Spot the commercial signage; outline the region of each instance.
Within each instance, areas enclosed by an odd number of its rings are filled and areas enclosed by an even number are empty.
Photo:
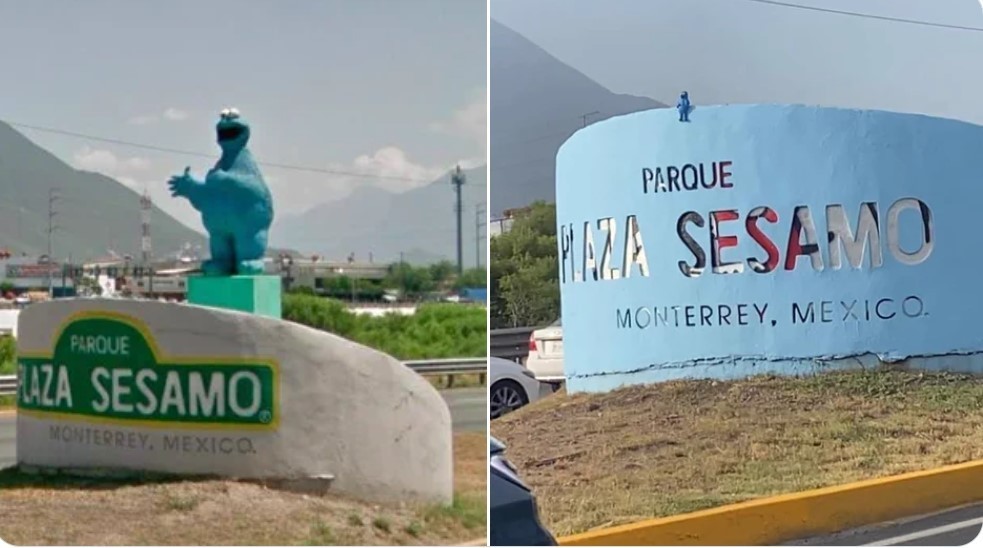
[[[138,319],[117,313],[92,311],[75,315],[59,330],[50,353],[18,355],[18,408],[23,413],[58,418],[79,418],[119,424],[187,428],[276,429],[279,421],[277,364],[273,360],[217,357],[168,357],[161,352],[149,330]]]
[[[49,275],[53,277],[61,277],[63,270],[62,265],[54,263],[40,263],[36,264],[6,264],[6,277],[15,279],[24,278],[45,278]]]
[[[773,105],[702,107],[688,122],[679,122],[673,111],[650,111],[611,119],[578,132],[562,147],[557,160],[557,232],[565,346],[564,371],[572,390],[603,390],[626,384],[692,376],[730,378],[759,373],[800,373],[824,368],[909,359],[927,367],[942,367],[941,357],[983,351],[983,341],[964,321],[983,305],[983,295],[970,289],[977,286],[975,261],[964,252],[973,247],[977,201],[983,198],[976,159],[983,148],[983,127],[955,121],[894,113]]]

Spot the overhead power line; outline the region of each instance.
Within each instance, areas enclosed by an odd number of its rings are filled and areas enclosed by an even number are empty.
[[[944,28],[956,30],[983,32],[983,28],[948,24],[886,16],[826,8],[819,7],[772,0],[744,0],[749,2],[805,10],[850,16],[864,18],[940,28]]]
[[[216,155],[171,148],[85,134],[71,131],[14,122],[4,121],[9,125],[19,128],[73,137],[92,141],[109,143],[136,148],[181,155],[213,159]],[[259,164],[268,167],[325,174],[389,180],[429,183],[430,179],[397,176],[379,175],[294,165],[260,161]]]

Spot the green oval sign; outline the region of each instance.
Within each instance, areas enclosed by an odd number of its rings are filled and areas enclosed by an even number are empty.
[[[161,352],[147,327],[135,317],[102,311],[81,313],[70,318],[56,336],[53,350],[48,353],[24,353],[18,356],[18,408],[27,414],[60,418],[86,418],[128,425],[161,426],[183,428],[275,429],[278,424],[279,370],[275,360],[262,358],[185,357],[171,358]]]

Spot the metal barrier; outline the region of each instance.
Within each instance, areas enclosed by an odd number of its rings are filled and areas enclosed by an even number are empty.
[[[451,358],[449,359],[419,360],[407,361],[403,363],[421,375],[428,376],[445,376],[449,377],[448,388],[453,384],[452,380],[454,376],[466,374],[478,374],[483,384],[487,371],[487,358]],[[1,375],[0,380],[0,396],[16,394],[17,386],[17,375]]]
[[[407,361],[403,363],[421,375],[447,377],[446,388],[453,388],[455,375],[474,374],[479,375],[479,383],[484,384],[486,380],[488,358],[451,358],[447,359],[419,360]]]
[[[448,359],[419,360],[405,361],[404,364],[418,373],[422,375],[448,375],[471,374],[484,374],[487,370],[487,358],[450,358]]]
[[[531,327],[517,327],[519,328],[496,329],[490,331],[490,355],[496,357],[521,363],[528,356],[529,350],[529,339],[532,332],[537,328]]]
[[[17,388],[17,379],[16,375],[4,375],[0,377],[0,395],[15,395]]]

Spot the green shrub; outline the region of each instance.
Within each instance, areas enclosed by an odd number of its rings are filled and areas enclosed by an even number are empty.
[[[388,314],[381,317],[353,314],[339,301],[304,295],[286,294],[283,301],[283,315],[284,319],[333,333],[381,351],[403,360],[463,357],[482,357],[486,355],[486,338],[487,316],[484,308],[457,304],[436,303],[419,306],[414,315]]]
[[[15,374],[16,370],[16,339],[12,336],[8,335],[0,336],[0,374],[5,375]]]

